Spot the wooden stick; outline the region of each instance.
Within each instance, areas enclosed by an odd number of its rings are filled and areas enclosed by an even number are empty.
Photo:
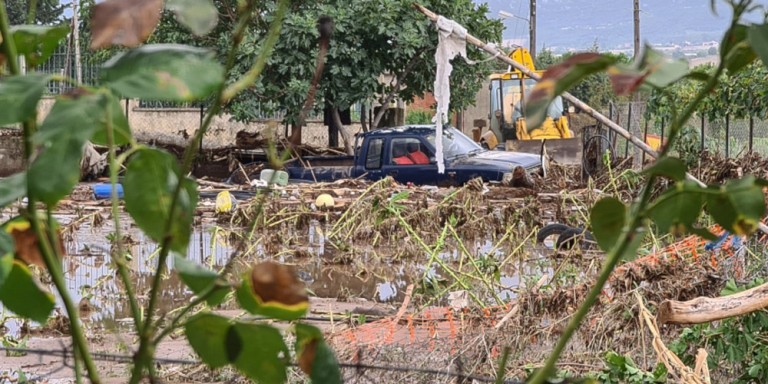
[[[414,284],[409,284],[406,289],[404,299],[394,319],[393,324],[398,324],[400,320],[407,310],[408,305],[410,304],[411,299],[414,288]]]
[[[655,151],[646,143],[642,140],[600,113],[593,109],[588,105],[567,92],[563,92],[562,97],[574,105],[628,140],[637,147],[653,158],[658,158],[659,154]],[[480,40],[469,33],[466,33],[465,40],[469,43],[483,50],[492,55],[499,60],[512,66],[534,80],[539,81],[541,77],[517,61],[513,60],[492,43],[484,43]],[[414,7],[434,22],[438,20],[438,15],[419,4],[413,3]],[[696,182],[700,186],[705,187],[706,185],[689,173],[685,174],[689,180]],[[768,226],[761,222],[758,227],[762,232],[768,234]]]
[[[667,300],[661,303],[658,313],[658,319],[660,323],[683,324],[698,324],[746,314],[768,307],[768,283],[728,296],[712,298],[706,297],[700,297],[684,302],[672,300]]]

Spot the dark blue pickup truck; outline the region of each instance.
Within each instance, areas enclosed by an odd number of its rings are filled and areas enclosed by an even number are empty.
[[[525,153],[486,150],[454,127],[446,127],[443,131],[443,148],[445,163],[445,172],[440,175],[435,158],[435,143],[436,131],[434,126],[421,125],[389,128],[358,134],[355,140],[355,156],[321,157],[307,157],[289,162],[285,167],[291,181],[331,181],[344,178],[358,178],[363,177],[370,180],[377,180],[390,176],[400,183],[412,183],[418,185],[437,185],[442,186],[461,185],[472,179],[480,177],[486,182],[516,180],[522,176],[527,179],[527,174],[541,171],[541,161],[539,156]]]

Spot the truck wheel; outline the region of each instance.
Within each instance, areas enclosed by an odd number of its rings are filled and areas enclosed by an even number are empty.
[[[569,229],[573,229],[572,227],[562,224],[557,223],[553,223],[545,226],[540,229],[537,233],[536,239],[537,243],[543,243],[548,237],[553,236],[558,236]]]
[[[556,243],[556,249],[561,250],[568,250],[573,248],[578,240],[582,248],[588,248],[595,243],[595,239],[590,232],[582,228],[571,228],[562,232],[559,236]]]

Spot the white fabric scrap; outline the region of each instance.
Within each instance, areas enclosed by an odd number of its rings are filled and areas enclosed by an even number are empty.
[[[438,165],[438,173],[443,174],[445,170],[444,158],[443,154],[442,131],[443,125],[447,120],[450,98],[450,76],[453,66],[449,63],[457,54],[467,60],[466,47],[466,40],[467,30],[456,22],[438,15],[436,25],[438,32],[439,40],[435,55],[436,65],[437,63],[436,77],[434,85],[434,94],[437,104],[436,116],[433,119],[436,125],[436,136],[435,140],[437,165]]]

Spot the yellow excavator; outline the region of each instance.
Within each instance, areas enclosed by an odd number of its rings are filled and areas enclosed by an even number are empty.
[[[560,163],[575,164],[580,163],[583,145],[582,140],[576,137],[569,126],[568,112],[561,97],[557,97],[550,106],[546,120],[540,127],[529,131],[525,121],[524,110],[527,95],[537,82],[518,70],[511,68],[505,73],[495,73],[490,76],[490,129],[480,137],[480,144],[492,150],[501,147],[507,150],[543,154]],[[518,47],[509,54],[510,58],[522,64],[532,71],[540,75],[545,71],[536,70],[532,57],[526,48]]]

